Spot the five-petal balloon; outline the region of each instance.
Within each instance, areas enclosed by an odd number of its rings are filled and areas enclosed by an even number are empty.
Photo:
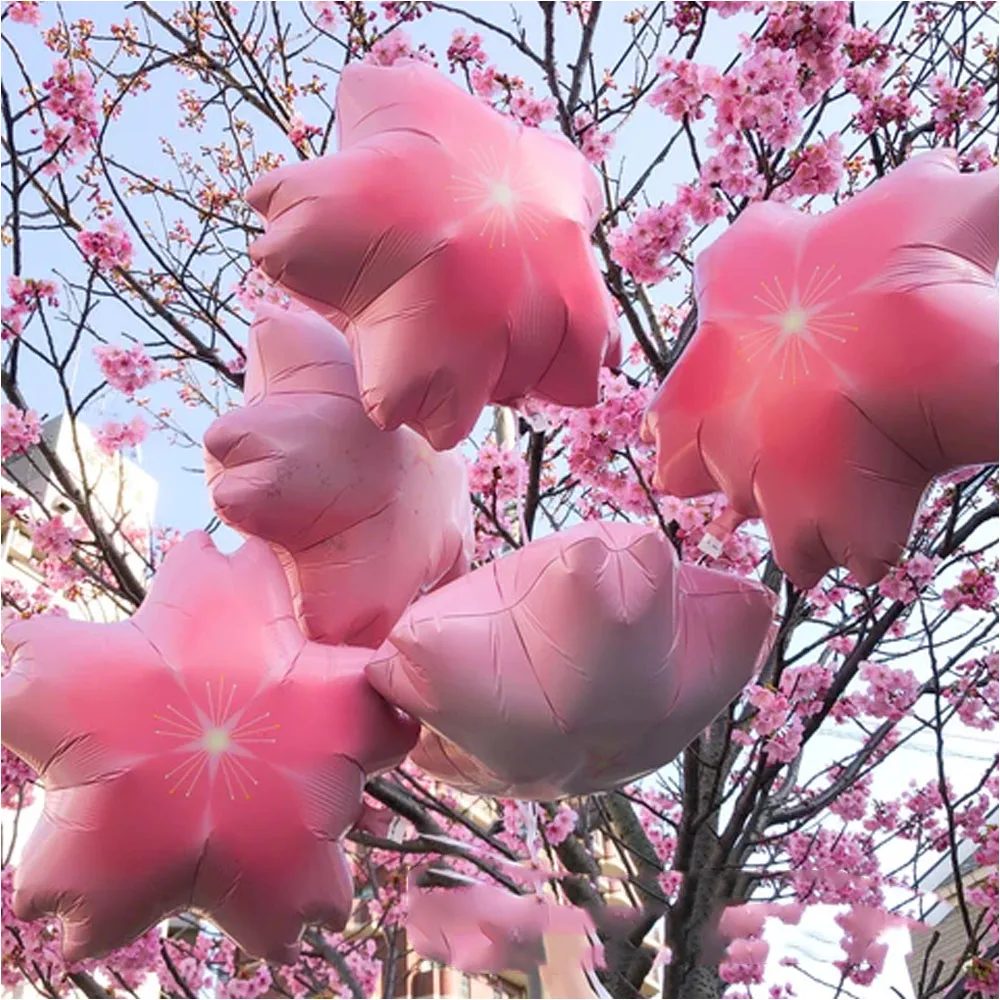
[[[811,216],[772,202],[754,204],[696,260],[695,277],[699,325],[692,341],[650,405],[643,435],[657,444],[659,488],[682,497],[725,491],[737,518],[764,518],[778,564],[799,587],[811,587],[834,566],[846,566],[865,586],[879,580],[899,559],[924,490],[935,476],[962,466],[998,459],[998,297],[995,276],[998,240],[998,170],[960,175],[953,154],[942,150],[918,156],[825,215]]]
[[[417,728],[379,697],[364,680],[363,666],[371,651],[318,645],[305,640],[296,623],[281,566],[266,544],[252,539],[232,557],[220,554],[205,533],[194,533],[170,551],[139,611],[127,622],[93,625],[50,615],[12,624],[2,638],[14,661],[3,681],[3,743],[35,767],[46,787],[45,807],[15,875],[14,909],[23,920],[51,913],[61,918],[66,960],[99,956],[121,946],[174,912],[190,910],[205,914],[249,953],[277,962],[294,961],[304,924],[316,923],[342,929],[350,913],[354,886],[339,839],[361,817],[365,775],[395,766],[413,744]]]
[[[604,205],[596,175],[576,148],[560,136],[522,126],[497,113],[428,66],[412,62],[389,68],[353,63],[343,71],[337,95],[339,154],[271,171],[254,185],[247,198],[266,222],[266,233],[251,247],[251,256],[280,286],[340,327],[353,345],[365,409],[380,427],[392,429],[405,423],[424,434],[436,449],[452,448],[471,432],[486,402],[512,402],[531,393],[563,405],[583,406],[597,403],[599,366],[621,362],[615,316],[589,241]]]
[[[250,332],[244,407],[218,418],[205,434],[206,470],[215,508],[223,520],[243,533],[270,541],[288,571],[299,619],[308,637],[321,642],[378,646],[406,606],[420,592],[466,571],[472,544],[472,522],[464,460],[458,453],[435,453],[420,436],[405,428],[384,433],[367,419],[361,407],[349,348],[341,335],[323,319],[300,308],[288,310],[261,306]]]
[[[471,793],[547,799],[607,790],[666,765],[723,710],[752,677],[771,622],[774,595],[757,582],[682,563],[658,528],[618,523],[590,522],[543,538],[420,599],[406,612],[366,671],[378,691],[426,725],[411,759],[430,774]]]

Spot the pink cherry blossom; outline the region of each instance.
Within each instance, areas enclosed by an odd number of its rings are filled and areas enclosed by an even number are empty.
[[[934,103],[932,116],[938,135],[948,136],[966,121],[975,121],[986,109],[983,86],[977,82],[960,87],[953,85],[946,76],[938,75],[931,80],[929,90]]]
[[[544,831],[546,839],[550,845],[556,846],[564,842],[575,829],[578,819],[578,813],[566,804],[560,804],[554,817],[545,824]]]
[[[818,663],[790,667],[783,672],[780,683],[781,692],[800,715],[806,718],[818,711],[822,704],[822,700],[833,680],[834,674],[833,669]]]
[[[813,103],[840,78],[847,61],[841,47],[848,27],[848,9],[844,4],[835,2],[789,3],[773,5],[758,43],[794,53],[799,65],[799,83],[806,101]]]
[[[675,60],[671,58],[662,58],[657,65],[658,74],[663,78],[649,96],[649,103],[678,122],[684,119],[701,119],[705,113],[703,104],[709,95],[709,84],[717,80],[718,72],[711,67],[701,66],[688,60]]]
[[[488,57],[482,47],[482,37],[476,33],[470,33],[460,28],[453,31],[447,53],[447,58],[452,72],[458,66],[482,65],[486,63]]]
[[[12,516],[16,517],[30,507],[30,502],[27,498],[18,496],[12,493],[3,494],[0,503],[2,510]]]
[[[471,490],[490,500],[494,498],[501,504],[515,499],[520,496],[525,482],[527,471],[523,457],[516,449],[501,449],[491,442],[485,442],[476,453],[475,460],[469,463],[469,484]]]
[[[990,731],[996,728],[1000,713],[1000,656],[995,650],[983,657],[963,662],[954,668],[955,680],[944,689],[944,696],[948,703],[954,706],[963,724],[977,730]]]
[[[26,451],[40,440],[41,434],[41,423],[36,413],[30,409],[23,411],[11,404],[5,402],[2,406],[2,444],[0,444],[0,455],[5,459],[15,454]]]
[[[487,66],[481,69],[473,67],[470,74],[473,91],[476,95],[488,101],[494,98],[501,91],[501,85],[498,79],[498,74],[495,66]]]
[[[919,683],[912,670],[891,667],[882,663],[865,662],[861,667],[860,676],[868,686],[859,703],[862,711],[877,718],[899,721],[918,698]]]
[[[683,185],[678,188],[678,205],[688,212],[693,223],[698,226],[706,225],[725,214],[725,205],[711,185],[700,183],[695,185]]]
[[[77,533],[65,524],[61,515],[57,516],[45,521],[36,521],[32,527],[32,540],[36,548],[46,555],[61,559],[67,559],[71,554]]]
[[[535,95],[532,89],[521,87],[510,96],[509,109],[512,115],[523,124],[530,127],[537,127],[543,123],[554,118],[556,111],[555,101],[550,97],[539,98]]]
[[[130,397],[156,380],[160,376],[155,364],[149,357],[141,345],[137,344],[130,348],[124,348],[111,345],[98,346],[93,350],[100,368],[109,385]]]
[[[676,871],[664,871],[658,877],[658,884],[661,892],[667,900],[673,900],[679,892],[684,880],[683,873]]]
[[[620,226],[610,233],[608,239],[614,259],[638,282],[657,283],[674,273],[671,264],[675,254],[679,251],[689,229],[687,214],[680,204],[662,205],[642,211],[629,227]]]
[[[842,183],[844,152],[840,136],[835,134],[825,141],[809,145],[799,153],[793,154],[790,158],[791,167],[794,171],[784,190],[789,196],[800,196],[836,193]]]
[[[295,146],[300,147],[305,145],[311,137],[317,136],[322,134],[322,129],[318,126],[306,123],[302,116],[299,112],[294,112],[290,118],[287,135],[289,139]]]
[[[583,112],[576,114],[574,125],[578,138],[580,150],[588,161],[594,164],[600,164],[605,160],[614,143],[614,137],[611,133],[601,132],[597,123],[589,113]]]
[[[854,905],[850,910],[835,917],[836,922],[846,931],[841,943],[846,953],[846,960],[836,963],[852,983],[864,986],[870,985],[882,970],[888,951],[888,944],[878,940],[883,931],[895,925],[906,924],[905,920],[878,907]]]
[[[109,455],[113,454],[127,448],[133,448],[140,444],[146,439],[149,427],[141,416],[135,416],[128,424],[115,421],[108,421],[95,433],[98,445],[102,451]]]
[[[40,4],[31,0],[16,0],[6,5],[5,11],[13,22],[32,25],[36,27],[40,26],[42,18]]]
[[[21,335],[26,319],[43,303],[56,308],[59,304],[57,286],[50,280],[25,279],[16,275],[10,275],[7,282],[7,293],[11,302],[3,307],[2,329],[1,340],[6,341]]]
[[[117,268],[127,269],[132,266],[133,248],[130,238],[119,223],[113,220],[103,222],[100,229],[95,231],[82,230],[77,236],[77,242],[86,259],[99,270],[105,271]]]
[[[317,2],[312,5],[316,11],[316,22],[325,30],[330,31],[336,27],[338,18],[334,3],[327,0],[321,0],[321,2]]]
[[[76,71],[66,59],[60,59],[54,62],[52,74],[42,85],[47,95],[45,107],[50,123],[44,130],[42,149],[51,157],[45,168],[45,173],[58,173],[64,165],[76,162],[92,145],[98,134],[98,107],[95,94],[93,76],[86,70]]]
[[[955,610],[964,607],[974,610],[988,611],[994,606],[998,595],[996,580],[996,566],[989,568],[975,566],[964,569],[960,574],[958,585],[944,590],[941,596],[946,609]]]
[[[415,49],[408,34],[401,30],[395,30],[381,38],[374,44],[366,55],[364,61],[375,65],[392,66],[398,61],[411,59],[429,63],[433,63],[433,58],[422,45]]]
[[[765,757],[770,761],[778,761],[784,763],[789,763],[797,757],[801,749],[804,728],[801,719],[794,717],[765,743]]]
[[[916,600],[920,593],[933,579],[937,568],[937,560],[929,557],[922,553],[916,553],[899,565],[893,568],[890,572],[879,584],[879,592],[885,597],[907,603]]]

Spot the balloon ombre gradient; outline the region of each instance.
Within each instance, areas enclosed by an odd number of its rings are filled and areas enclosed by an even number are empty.
[[[724,530],[746,518],[764,518],[777,562],[799,588],[812,587],[831,567],[846,566],[863,586],[875,583],[895,564],[905,546],[920,499],[934,477],[960,467],[998,460],[998,295],[994,274],[998,259],[998,170],[960,174],[952,151],[938,150],[917,156],[826,214],[810,216],[772,202],[752,204],[696,261],[695,278],[699,324],[691,343],[650,404],[642,435],[657,445],[658,488],[682,498],[723,490],[732,504]]]
[[[341,328],[353,346],[365,410],[380,427],[390,430],[407,423],[439,450],[453,447],[470,433],[487,402],[511,403],[531,393],[564,406],[588,406],[597,403],[600,364],[620,365],[621,351],[615,315],[589,240],[604,205],[596,175],[576,147],[560,136],[525,127],[496,112],[429,66],[410,61],[390,68],[353,63],[343,71],[336,99],[339,154],[270,171],[249,190],[247,200],[266,222],[266,233],[250,247],[253,260],[288,292]]]
[[[340,930],[350,914],[354,884],[339,840],[361,815],[365,776],[397,765],[414,743],[417,726],[390,707],[366,682],[362,668],[371,651],[307,643],[295,622],[283,570],[265,542],[250,540],[232,557],[218,553],[208,535],[197,531],[170,551],[133,619],[115,624],[91,624],[49,615],[9,625],[2,639],[14,662],[2,681],[3,744],[35,768],[45,785],[44,811],[29,840],[14,879],[14,910],[22,920],[55,914],[63,923],[63,951],[67,961],[99,957],[135,938],[174,912],[189,910],[206,915],[248,953],[280,964],[294,961],[304,924],[321,923]]]
[[[544,800],[608,790],[667,764],[720,713],[752,677],[773,616],[773,594],[757,582],[679,562],[673,547],[656,528],[620,523],[589,522],[530,544],[413,603],[366,669],[371,682],[385,697],[425,724],[411,760],[430,774],[467,792]]]
[[[420,436],[405,428],[384,433],[367,419],[361,406],[350,351],[342,336],[323,319],[300,307],[288,310],[262,305],[250,332],[244,406],[217,419],[204,435],[206,472],[214,507],[222,520],[242,533],[270,541],[286,569],[300,622],[309,639],[378,647],[409,602],[421,592],[466,572],[472,549],[472,519],[464,459],[456,452],[435,453]]]

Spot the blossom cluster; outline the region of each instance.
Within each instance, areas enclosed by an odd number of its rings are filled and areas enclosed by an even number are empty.
[[[21,23],[37,27],[41,25],[42,16],[40,5],[36,0],[15,0],[6,5],[5,12],[14,23]]]
[[[322,134],[322,128],[318,126],[307,123],[300,112],[294,112],[289,119],[287,134],[293,145],[300,148],[307,145],[309,139]]]
[[[545,838],[550,845],[557,846],[565,841],[575,829],[578,819],[578,813],[565,803],[559,805],[553,818],[548,821],[544,827]]]
[[[3,307],[2,328],[2,340],[7,341],[22,334],[25,322],[43,302],[51,307],[58,307],[59,303],[57,286],[50,280],[25,279],[16,275],[10,275],[7,282],[7,292],[10,302]]]
[[[155,364],[149,357],[141,345],[137,344],[128,349],[111,345],[98,346],[93,350],[101,371],[109,385],[131,398],[136,392],[157,380],[159,373]]]
[[[938,75],[931,81],[929,89],[933,101],[932,118],[938,135],[945,138],[955,133],[958,128],[968,122],[975,122],[986,109],[985,92],[984,87],[977,81],[961,87],[954,85],[946,76]]]
[[[94,80],[89,71],[74,69],[68,60],[60,59],[53,64],[52,75],[44,81],[43,88],[46,93],[44,109],[51,122],[44,127],[42,150],[51,157],[44,168],[47,173],[58,173],[67,165],[75,162],[92,147],[98,135],[98,106],[94,88]]]
[[[395,30],[380,37],[371,47],[365,56],[364,61],[374,65],[391,66],[402,60],[414,60],[434,64],[434,57],[422,44],[415,48],[408,34],[401,30]]]
[[[117,268],[127,269],[131,266],[133,257],[133,247],[130,237],[121,224],[113,220],[106,220],[98,230],[81,230],[77,236],[77,243],[85,258],[98,270],[107,271]]]
[[[916,600],[920,593],[933,579],[937,570],[938,560],[918,552],[896,566],[888,574],[879,584],[879,591],[884,597],[904,603],[910,603]]]
[[[41,439],[41,424],[38,415],[32,409],[22,410],[11,404],[5,402],[2,406],[2,442],[0,442],[0,455],[4,460],[15,454],[26,451]]]
[[[481,66],[487,62],[487,55],[482,46],[482,37],[477,33],[470,33],[461,28],[453,31],[447,53],[447,58],[452,71],[459,66]]]
[[[956,610],[963,607],[971,610],[988,611],[994,607],[998,596],[996,580],[996,567],[973,566],[962,570],[957,585],[945,589],[941,595],[944,606],[950,610]]]
[[[574,126],[580,151],[589,162],[596,165],[604,161],[614,144],[614,135],[610,133],[601,131],[597,122],[588,112],[579,112],[574,119]]]
[[[46,520],[37,520],[32,524],[31,535],[34,547],[46,556],[61,560],[67,559],[72,553],[74,543],[78,536],[78,532],[72,527],[64,522],[61,514]]]
[[[115,421],[107,421],[95,434],[98,446],[106,455],[112,455],[125,449],[136,447],[146,439],[148,432],[148,426],[143,418],[137,415],[127,423]]]
[[[875,718],[898,722],[904,717],[916,701],[920,692],[920,684],[912,670],[905,668],[894,668],[882,663],[867,662],[862,664],[859,672],[861,679],[867,683],[867,688],[858,700],[858,707],[865,713]]]
[[[954,707],[963,724],[977,730],[990,731],[996,729],[1000,715],[1000,655],[994,650],[986,655],[957,665],[954,670],[955,678],[943,691],[944,699]]]

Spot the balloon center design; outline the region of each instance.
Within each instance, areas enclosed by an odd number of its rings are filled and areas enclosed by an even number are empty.
[[[810,370],[805,345],[822,356],[821,337],[832,343],[846,343],[845,333],[857,330],[854,311],[828,311],[832,301],[827,297],[833,292],[841,278],[834,263],[826,269],[816,266],[800,294],[797,280],[789,295],[776,275],[771,283],[761,281],[761,293],[752,297],[769,311],[754,317],[760,325],[740,336],[742,356],[748,363],[766,353],[767,363],[780,361],[778,378],[784,380],[788,375],[793,383],[800,376],[809,376]]]
[[[523,226],[527,235],[536,240],[546,234],[543,213],[531,204],[528,198],[539,193],[538,185],[519,170],[516,162],[504,161],[492,147],[487,150],[477,150],[470,154],[474,164],[470,171],[462,175],[453,175],[452,184],[448,187],[456,204],[468,204],[472,210],[485,216],[479,235],[487,238],[490,249],[497,243],[502,247],[506,247],[509,226],[515,230]]]
[[[224,728],[212,728],[207,731],[203,739],[203,746],[208,753],[214,755],[218,755],[225,752],[229,749],[231,741],[229,733]]]
[[[785,334],[798,334],[803,332],[806,328],[808,320],[808,314],[800,308],[791,308],[785,316],[782,322],[782,329]]]
[[[155,734],[183,741],[175,750],[185,755],[181,761],[165,773],[164,777],[169,783],[168,794],[173,795],[180,791],[188,797],[194,792],[203,774],[207,774],[209,786],[214,786],[216,775],[221,774],[229,798],[249,800],[252,787],[258,784],[248,762],[257,756],[253,746],[263,744],[274,744],[281,724],[268,722],[271,712],[263,712],[243,721],[247,706],[233,709],[236,692],[234,683],[226,694],[224,688],[225,678],[220,676],[217,693],[206,681],[207,713],[192,703],[193,717],[168,704],[166,714],[154,713],[154,718],[162,728],[156,729]]]
[[[495,205],[508,210],[512,209],[515,199],[515,194],[509,184],[503,181],[494,184],[491,190],[490,195],[491,200]]]

